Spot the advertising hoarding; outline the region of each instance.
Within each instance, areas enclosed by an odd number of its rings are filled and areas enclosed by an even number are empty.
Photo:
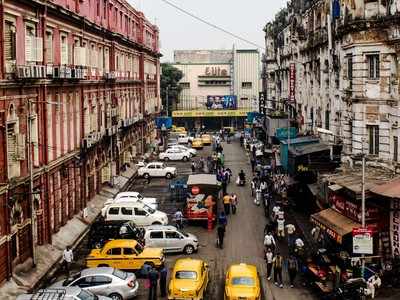
[[[372,255],[373,253],[373,233],[372,229],[366,228],[354,228],[352,232],[353,240],[353,254],[367,254]]]
[[[216,96],[211,95],[207,96],[206,108],[209,110],[228,109],[236,109],[237,107],[237,96],[233,95],[217,96]]]

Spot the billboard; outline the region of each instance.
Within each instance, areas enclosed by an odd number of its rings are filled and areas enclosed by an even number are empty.
[[[175,118],[182,118],[187,117],[185,118],[194,117],[245,117],[250,110],[250,109],[241,109],[237,110],[206,110],[178,111],[173,111],[171,115]]]
[[[371,229],[365,228],[353,228],[352,234],[353,238],[353,254],[368,254],[372,255],[373,253],[373,232]]]
[[[232,95],[218,96],[214,96],[210,95],[208,96],[207,97],[206,107],[208,110],[229,109],[236,109],[237,107],[237,96]]]

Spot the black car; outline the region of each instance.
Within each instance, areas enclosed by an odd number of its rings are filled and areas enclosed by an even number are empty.
[[[107,222],[101,221],[97,221],[92,224],[89,232],[88,249],[101,248],[107,241],[115,239],[133,239],[143,244],[144,244],[144,228],[138,228],[133,221],[115,221]]]
[[[367,286],[366,281],[362,278],[355,278],[349,280],[345,283],[341,285],[337,288],[331,293],[322,298],[325,300],[362,300],[366,299],[365,292],[367,288]]]

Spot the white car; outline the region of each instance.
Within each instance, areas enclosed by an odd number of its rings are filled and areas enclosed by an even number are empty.
[[[196,156],[197,154],[197,150],[192,148],[189,148],[183,145],[173,145],[173,146],[168,147],[172,149],[173,148],[180,149],[180,150],[189,152],[191,155],[192,156]]]
[[[178,140],[178,144],[187,144],[189,143],[189,139],[188,135],[184,134],[178,134],[177,138]]]
[[[177,148],[170,148],[165,151],[166,152],[161,152],[159,155],[159,159],[162,160],[168,161],[169,160],[180,160],[187,161],[191,158],[191,154],[187,151],[182,150]]]
[[[169,167],[165,166],[165,164],[161,162],[152,162],[138,169],[138,176],[145,177],[143,178],[156,177],[165,177],[169,179],[177,175],[177,169],[174,167]]]
[[[163,248],[164,252],[183,252],[187,254],[191,254],[198,250],[199,242],[198,244],[198,239],[195,235],[188,233],[183,232],[179,230],[174,226],[153,225],[145,228],[144,241],[145,239],[145,245],[149,247]]]
[[[156,210],[155,210],[148,206],[138,202],[134,203],[130,202],[131,203],[123,203],[111,204],[105,207],[103,212],[104,216],[104,221],[133,221],[136,226],[164,225],[168,225],[168,217],[166,213]]]
[[[131,202],[141,202],[153,208],[153,209],[157,209],[158,207],[157,199],[155,198],[150,198],[142,196],[140,193],[136,192],[121,192],[116,195],[113,199],[109,199],[106,201],[104,205],[106,206],[110,204],[116,203]]]

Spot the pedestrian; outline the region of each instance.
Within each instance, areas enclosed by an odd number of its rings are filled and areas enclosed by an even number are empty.
[[[224,197],[227,193],[228,177],[225,172],[221,172],[222,181],[221,184],[223,192]]]
[[[262,198],[262,193],[261,188],[259,185],[256,189],[256,197],[255,201],[256,205],[260,205]]]
[[[265,255],[265,258],[267,266],[267,279],[268,281],[271,280],[272,270],[274,256],[272,251],[271,248],[267,248]]]
[[[194,173],[196,169],[196,166],[194,161],[192,161],[191,166],[192,173]]]
[[[66,248],[63,252],[63,260],[62,264],[64,269],[67,273],[69,275],[72,262],[73,262],[74,257],[73,252],[70,246],[66,246]]]
[[[273,259],[273,263],[274,279],[275,285],[280,287],[283,288],[282,274],[283,262],[283,258],[278,251],[276,255]]]
[[[254,157],[251,157],[250,161],[253,174],[255,172],[255,168],[256,162]]]
[[[294,286],[294,282],[299,268],[298,267],[298,263],[296,257],[292,254],[291,254],[288,259],[287,262],[287,267],[290,283],[290,287],[293,288]]]
[[[294,234],[296,230],[296,229],[295,225],[291,224],[287,224],[285,227],[287,231],[288,237],[288,243],[289,249],[293,247],[295,237]]]
[[[271,232],[269,232],[265,235],[264,240],[264,246],[273,250],[274,250],[276,245],[275,240]]]
[[[255,160],[256,156],[256,152],[257,150],[256,145],[253,144],[252,147],[251,151],[252,149],[252,156]]]
[[[376,289],[380,287],[382,283],[382,282],[378,275],[376,273],[368,279],[367,283],[367,287],[370,293],[372,299],[376,298],[375,297]]]
[[[231,200],[231,196],[229,194],[225,194],[225,196],[223,198],[224,210],[226,215],[228,216],[230,213]]]
[[[156,269],[154,268],[152,268],[149,273],[148,275],[149,285],[149,295],[148,299],[151,300],[156,300],[157,298],[157,286],[159,275]]]
[[[176,223],[177,228],[179,229],[183,229],[183,214],[181,210],[179,209],[175,212],[174,217],[174,219]]]
[[[227,220],[226,216],[224,212],[221,212],[218,218],[218,223],[223,226],[225,227],[227,224]]]
[[[286,236],[285,235],[285,219],[280,217],[277,220],[277,234],[278,238]]]
[[[162,297],[166,297],[167,295],[167,290],[166,286],[167,280],[168,270],[164,263],[163,263],[160,269],[160,280],[159,278],[160,286],[160,296]]]
[[[232,193],[231,196],[231,204],[232,214],[236,214],[237,209],[238,199],[236,194]]]
[[[254,177],[251,182],[251,196],[254,197],[257,185],[257,179],[258,178]]]
[[[225,226],[221,225],[219,225],[217,229],[217,242],[220,249],[223,249],[223,244],[225,232]]]

